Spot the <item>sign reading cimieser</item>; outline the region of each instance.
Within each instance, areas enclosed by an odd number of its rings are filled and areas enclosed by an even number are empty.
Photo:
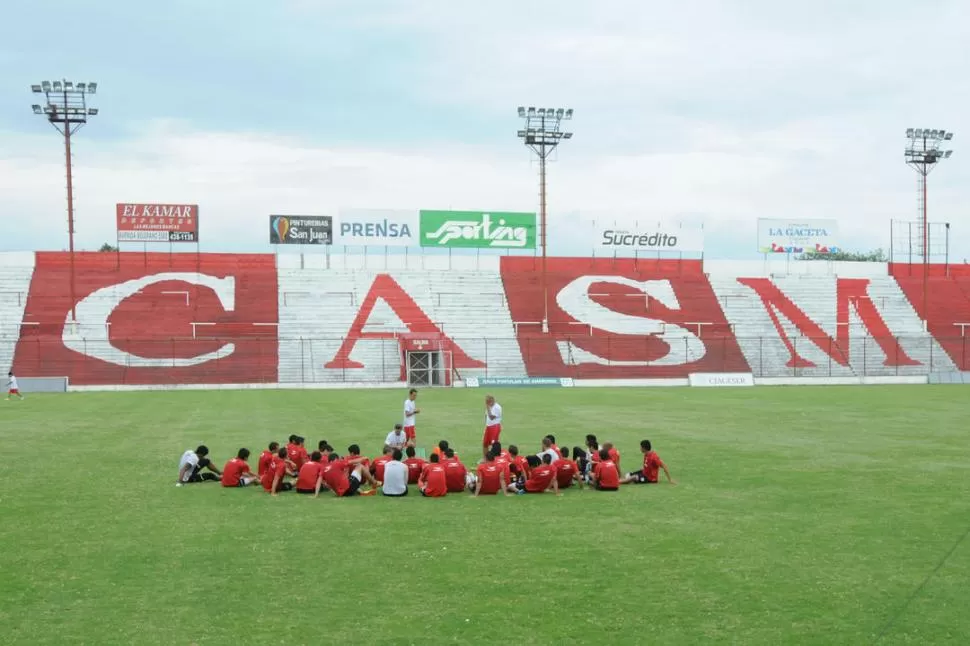
[[[296,216],[270,215],[270,244],[305,244],[332,245],[332,216]]]
[[[752,373],[692,373],[688,375],[689,383],[690,387],[743,387],[754,386],[754,379]]]
[[[618,254],[644,251],[649,252],[673,252],[702,253],[704,248],[704,232],[701,228],[654,227],[640,226],[629,228],[615,227],[602,230],[598,240],[598,247],[608,249]]]

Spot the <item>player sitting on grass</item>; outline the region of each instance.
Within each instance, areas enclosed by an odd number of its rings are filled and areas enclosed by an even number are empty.
[[[385,443],[385,447],[387,448],[403,450],[407,447],[408,442],[408,438],[403,429],[401,424],[396,424],[393,431],[392,431],[386,436]]]
[[[432,455],[438,455],[439,459],[440,460],[446,457],[446,452],[450,446],[448,440],[440,440],[437,446],[432,451]]]
[[[359,445],[353,444],[348,447],[348,455],[346,459],[351,461],[356,460],[369,471],[370,463],[370,459],[361,455]]]
[[[380,457],[375,458],[373,462],[370,463],[369,470],[376,480],[380,481],[384,481],[384,475],[385,465],[393,459],[392,456],[394,449],[384,446],[383,453]]]
[[[184,483],[192,483],[208,481],[218,481],[222,473],[212,463],[208,456],[209,451],[208,447],[204,445],[199,445],[195,451],[187,450],[182,456],[179,466],[179,472],[177,484],[179,486]],[[202,469],[208,469],[212,473],[202,473]]]
[[[559,491],[555,468],[552,467],[552,458],[548,455],[544,455],[541,464],[531,470],[531,475],[522,485],[516,487],[516,494],[537,493],[542,493],[550,489],[554,491],[557,495],[561,495]]]
[[[542,450],[536,456],[542,461],[547,455],[553,461],[559,459],[560,453],[557,448],[555,448],[554,443],[551,437],[547,435],[542,440]]]
[[[424,468],[418,482],[418,486],[422,496],[429,497],[442,497],[446,495],[448,491],[445,466],[440,463],[438,454],[433,454],[430,459],[430,463]]]
[[[323,468],[323,477],[328,488],[338,497],[348,497],[356,495],[374,495],[381,483],[375,481],[362,461],[367,460],[359,455],[341,459],[337,453],[331,453],[329,462]],[[372,488],[368,491],[360,492],[360,486],[365,481],[369,483]]]
[[[555,451],[557,455],[553,460],[554,461],[562,456],[561,450],[557,445],[555,436],[550,434],[545,436],[545,438],[549,439],[551,444],[551,448]]]
[[[477,466],[475,477],[469,486],[473,486],[473,496],[486,495],[495,495],[500,491],[506,496],[510,495],[509,490],[510,486],[507,479],[507,469],[496,463],[496,453],[490,452],[486,454],[485,461]]]
[[[554,461],[552,465],[556,472],[556,477],[559,489],[570,487],[575,482],[582,486],[582,480],[578,465],[574,461],[569,458],[569,448],[561,449],[562,457]]]
[[[253,475],[247,462],[251,452],[246,448],[241,448],[238,452],[236,457],[228,461],[223,469],[221,480],[222,486],[227,487],[243,487],[248,486],[257,481],[257,476]]]
[[[408,484],[416,484],[427,463],[423,458],[416,457],[414,447],[408,446],[405,452],[407,458],[403,461],[408,470]]]
[[[528,461],[526,457],[519,454],[518,446],[514,445],[509,445],[508,450],[511,460],[510,469],[514,477],[519,478],[528,478],[529,470]]]
[[[604,448],[599,451],[599,459],[595,464],[591,478],[591,482],[594,488],[601,491],[617,491],[620,483],[618,468],[610,457],[608,450]]]
[[[279,446],[278,442],[273,441],[269,443],[268,448],[262,451],[258,460],[257,467],[257,474],[260,478],[264,474],[269,465],[278,454]]]
[[[319,451],[314,451],[310,457],[310,461],[306,463],[300,468],[295,487],[297,493],[306,495],[310,494],[319,495],[319,491],[323,488],[323,474],[322,453]]]
[[[408,495],[408,467],[402,462],[401,462],[403,455],[400,449],[394,449],[392,456],[392,460],[385,465],[384,478],[382,484],[382,495],[389,497],[402,497]]]
[[[659,482],[659,471],[662,469],[665,474],[669,484],[677,484],[671,477],[668,468],[656,452],[652,450],[651,442],[647,439],[640,442],[641,451],[644,457],[641,471],[630,472],[621,482],[621,484],[650,484]]]
[[[284,479],[287,474],[288,460],[288,454],[286,448],[279,449],[276,456],[270,463],[261,476],[261,483],[264,489],[275,497],[281,491],[288,491],[292,489],[292,484],[288,482],[284,482]]]
[[[613,443],[609,442],[604,442],[601,449],[604,449],[608,452],[609,458],[613,461],[619,471],[620,467],[620,453],[614,447]]]
[[[467,470],[465,466],[456,455],[453,449],[448,448],[446,452],[446,458],[442,463],[445,468],[446,478],[446,485],[448,493],[459,493],[463,491],[466,485]]]
[[[297,471],[309,458],[304,443],[305,441],[303,437],[295,435],[291,435],[289,439],[289,443],[286,447],[289,459],[293,465],[292,470]]]

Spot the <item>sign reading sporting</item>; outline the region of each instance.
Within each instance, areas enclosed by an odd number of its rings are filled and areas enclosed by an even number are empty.
[[[418,211],[368,210],[345,209],[341,211],[336,221],[333,244],[348,246],[410,246],[417,245],[419,224]]]
[[[198,205],[190,204],[165,204],[117,203],[116,208],[117,238],[118,242],[198,242]]]
[[[423,210],[419,212],[420,224],[420,244],[424,247],[506,249],[534,249],[536,245],[536,214],[519,212],[441,211]]]
[[[828,254],[840,251],[837,241],[838,235],[838,224],[836,220],[824,219],[796,220],[772,219],[763,218],[758,220],[758,247],[760,253],[778,253],[799,254],[808,252],[820,254]]]
[[[270,244],[305,244],[328,245],[332,244],[332,216],[294,216],[270,215]]]

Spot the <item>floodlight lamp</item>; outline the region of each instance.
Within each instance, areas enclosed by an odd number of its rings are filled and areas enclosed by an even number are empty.
[[[517,132],[517,136],[520,138],[524,138],[526,135],[526,131],[524,130],[518,130]]]
[[[546,108],[538,108],[538,115],[541,117],[545,117],[546,110],[544,109]]]
[[[923,132],[921,128],[917,128],[915,131],[915,137],[920,138],[923,136]]]
[[[546,110],[547,114],[550,118],[555,114],[555,109],[551,108],[547,108]]]
[[[36,93],[40,93],[42,90],[41,85],[37,84],[35,84],[31,86],[31,88],[32,92]]]
[[[61,82],[59,81],[54,81],[53,84],[53,90],[56,91],[61,91]]]
[[[563,138],[566,139],[571,139],[573,135],[573,133],[571,132],[567,132],[563,133]]]
[[[97,83],[95,82],[89,82],[87,86],[88,88],[88,93],[92,94],[96,93],[97,87]]]
[[[567,119],[571,119],[573,115],[573,109],[569,108],[571,109],[566,109],[565,114],[565,118]]]
[[[73,82],[69,81],[65,81],[64,83],[64,87],[65,91],[73,91]]]
[[[85,92],[86,90],[86,83],[82,82],[78,82],[80,83],[77,83],[77,90],[81,92]]]
[[[906,135],[908,138],[912,138],[914,135],[914,129],[912,128],[908,128],[906,131]]]
[[[953,135],[953,133],[951,132],[947,132],[944,137],[945,138],[943,139],[948,141],[952,139]]]
[[[88,111],[88,115],[95,116],[98,114],[99,110],[98,108],[89,108]]]
[[[951,150],[947,150],[945,153],[944,158],[948,158],[947,159],[952,155],[953,151]]]
[[[32,104],[32,109],[35,114],[42,114],[43,112],[42,108],[41,106],[37,104]]]
[[[531,106],[528,109],[528,115],[530,116],[534,116],[536,112],[536,108]]]
[[[518,116],[520,117],[524,117],[526,116],[526,112],[525,107],[519,105],[518,110]]]
[[[44,82],[43,80],[41,85],[44,92],[50,91],[51,87],[51,83],[50,82],[45,80]]]

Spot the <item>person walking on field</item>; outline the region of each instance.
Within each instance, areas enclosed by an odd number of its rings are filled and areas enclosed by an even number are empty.
[[[20,394],[18,380],[11,370],[8,374],[8,395],[6,399],[9,401],[12,397],[16,397],[23,401],[24,397],[21,393]]]
[[[485,429],[483,434],[482,449],[483,460],[486,459],[492,444],[499,441],[502,428],[502,407],[496,401],[493,395],[487,395],[485,399]]]
[[[416,407],[417,389],[411,388],[408,397],[404,403],[404,413],[403,428],[406,439],[406,446],[416,446],[416,441],[415,416],[422,411]]]

